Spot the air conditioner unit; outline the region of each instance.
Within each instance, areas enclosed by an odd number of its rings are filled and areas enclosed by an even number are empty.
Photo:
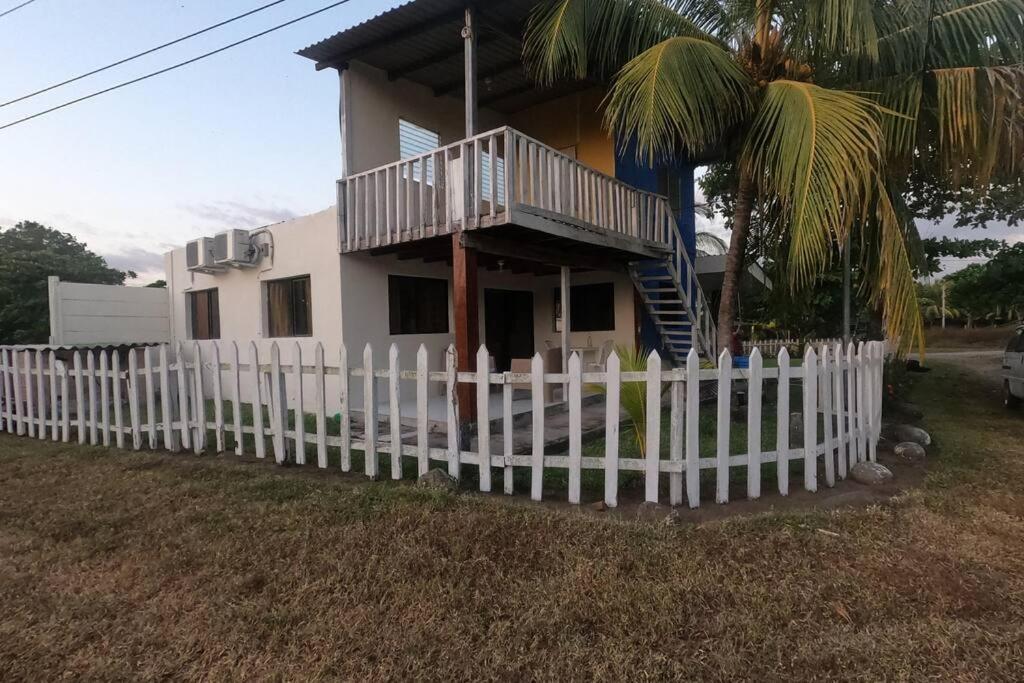
[[[214,259],[214,242],[213,238],[203,237],[191,241],[186,244],[186,266],[189,271],[198,272],[215,272],[223,269],[223,266],[218,266]]]
[[[253,246],[248,231],[239,229],[232,229],[215,235],[213,239],[213,253],[215,263],[221,266],[240,267],[249,267],[254,266],[257,260],[258,253]]]

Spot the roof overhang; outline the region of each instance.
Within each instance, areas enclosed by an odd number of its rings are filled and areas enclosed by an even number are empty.
[[[539,0],[505,0],[501,2],[469,3],[465,0],[412,0],[303,49],[298,54],[316,62],[316,69],[335,68],[344,70],[353,60],[381,69],[393,80],[403,78],[431,88],[436,95],[463,96],[465,78],[463,29],[466,5],[471,3],[476,13],[478,93],[480,106],[504,113],[513,113],[537,104],[594,85],[588,82],[564,82],[548,88],[539,85],[524,71],[522,38],[529,16]]]
[[[726,266],[726,255],[698,255],[694,267],[702,287],[707,291],[719,291],[723,285]],[[741,278],[741,285],[752,285],[771,290],[774,284],[759,264],[755,263],[748,264]]]

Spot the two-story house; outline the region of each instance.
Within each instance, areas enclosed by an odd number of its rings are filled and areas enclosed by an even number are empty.
[[[427,347],[432,370],[442,368],[446,348],[455,345],[460,369],[473,369],[477,346],[486,344],[496,370],[508,370],[540,351],[552,372],[560,372],[572,351],[589,364],[601,364],[613,345],[657,347],[678,364],[692,346],[712,360],[716,350],[711,316],[694,269],[693,165],[689,162],[660,168],[644,168],[627,145],[617,144],[602,127],[603,83],[582,81],[539,87],[523,69],[522,34],[536,0],[472,3],[461,0],[414,0],[298,51],[319,69],[338,72],[342,176],[337,182],[337,205],[327,211],[247,233],[253,260],[242,267],[207,268],[182,248],[166,255],[175,339],[277,340],[287,356],[298,341],[304,355],[317,340],[331,352],[343,343],[356,355],[369,343],[382,359],[392,343],[410,360],[421,344]]]

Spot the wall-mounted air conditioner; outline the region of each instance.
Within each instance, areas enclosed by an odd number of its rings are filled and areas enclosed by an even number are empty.
[[[221,266],[240,267],[250,267],[256,264],[259,253],[252,243],[249,233],[245,230],[233,229],[215,235],[213,249],[215,263]]]
[[[214,259],[214,242],[213,238],[204,237],[189,241],[186,245],[186,266],[189,271],[198,272],[212,272],[223,270],[223,266],[219,266]]]

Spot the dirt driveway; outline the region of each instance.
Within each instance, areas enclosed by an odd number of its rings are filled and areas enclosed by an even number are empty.
[[[985,396],[985,404],[1002,409],[1002,350],[966,350],[952,351],[928,352],[925,363],[930,366],[948,366],[957,377],[974,380]],[[956,392],[956,382],[949,389]]]
[[[929,352],[926,358],[927,363],[933,361],[954,365],[960,369],[972,372],[980,378],[994,384],[998,388],[1002,383],[1001,367],[1003,354],[1002,350],[965,350],[961,351],[951,351]]]

